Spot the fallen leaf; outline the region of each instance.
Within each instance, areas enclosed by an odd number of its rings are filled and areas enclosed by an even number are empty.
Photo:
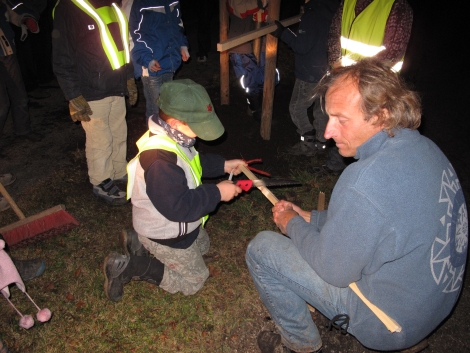
[[[81,267],[80,269],[79,267],[74,273],[75,277],[79,277],[82,271]]]
[[[73,301],[75,300],[74,295],[69,292],[68,292],[66,296],[66,301]]]
[[[55,287],[53,282],[51,282],[45,286],[44,289],[47,291],[52,291],[54,288]]]
[[[78,301],[76,304],[76,309],[83,309],[86,305],[87,304],[83,301]]]

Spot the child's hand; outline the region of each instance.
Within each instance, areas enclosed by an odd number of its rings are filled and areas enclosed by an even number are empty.
[[[234,159],[232,160],[226,160],[224,166],[224,171],[227,173],[231,173],[233,170],[233,174],[236,175],[240,174],[242,172],[241,171],[238,167],[238,165],[243,164],[241,165],[247,166],[246,162],[241,159]]]
[[[216,185],[219,189],[221,196],[221,201],[225,201],[226,202],[231,200],[235,197],[242,192],[242,189],[231,181],[227,180],[224,180]]]

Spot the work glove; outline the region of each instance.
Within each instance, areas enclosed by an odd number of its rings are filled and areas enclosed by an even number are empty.
[[[131,78],[127,80],[127,87],[129,100],[129,104],[132,106],[136,104],[138,96],[138,93],[137,86],[136,86],[134,78]]]
[[[71,117],[74,122],[79,121],[90,121],[90,119],[89,115],[92,115],[93,113],[88,103],[82,95],[79,96],[69,101],[69,109]]]
[[[278,21],[276,20],[274,21],[277,27],[277,29],[275,31],[271,32],[271,35],[279,39],[282,35],[282,34],[286,28]]]

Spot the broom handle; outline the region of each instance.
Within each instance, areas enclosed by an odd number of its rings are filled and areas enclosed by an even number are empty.
[[[14,201],[6,190],[4,186],[0,183],[0,192],[5,198],[7,200],[11,207],[15,212],[20,219],[25,219],[25,216]]]

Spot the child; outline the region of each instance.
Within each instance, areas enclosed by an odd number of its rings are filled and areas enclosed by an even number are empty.
[[[104,261],[105,282],[104,287],[106,295],[110,300],[119,301],[123,294],[123,286],[131,280],[145,280],[158,286],[171,293],[181,292],[186,295],[194,294],[201,289],[209,273],[202,257],[209,251],[209,237],[203,226],[210,212],[214,211],[220,201],[230,201],[243,190],[227,179],[217,184],[201,184],[201,177],[215,177],[227,173],[239,174],[238,164],[247,164],[241,159],[225,160],[220,155],[199,155],[194,146],[196,137],[209,141],[217,139],[224,133],[224,129],[214,110],[208,94],[202,86],[188,79],[171,81],[163,84],[158,101],[159,115],[152,115],[149,120],[149,130],[136,142],[140,152],[128,165],[128,197],[132,197],[134,231],[123,231],[121,241],[126,256],[111,252]],[[149,252],[155,256],[149,258]]]

